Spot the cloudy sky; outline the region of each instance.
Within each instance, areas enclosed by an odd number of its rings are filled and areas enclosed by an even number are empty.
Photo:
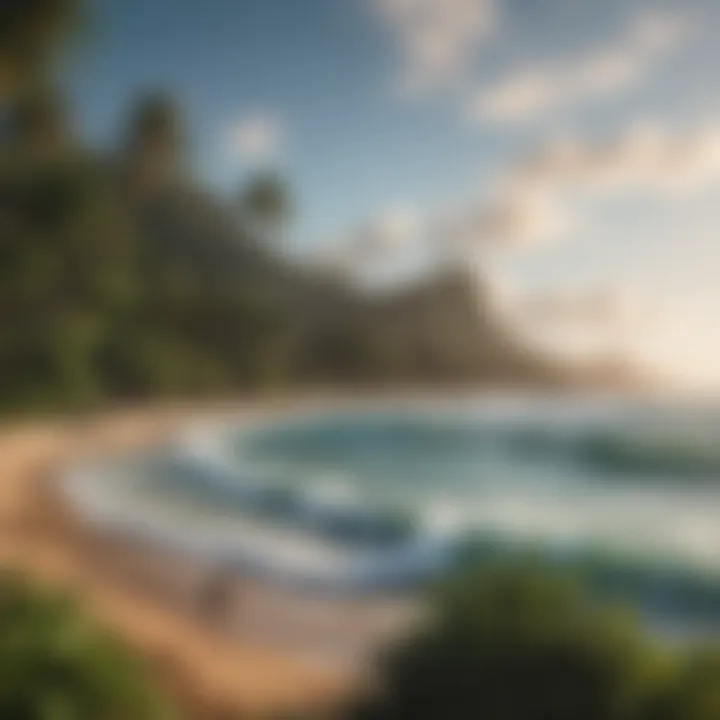
[[[296,186],[299,208],[296,248],[378,274],[423,259],[461,258],[481,263],[510,315],[571,348],[628,352],[676,371],[720,380],[720,286],[716,279],[720,261],[720,3],[715,0],[201,0],[102,0],[93,36],[71,81],[84,124],[98,143],[113,140],[126,105],[140,89],[162,87],[173,91],[187,108],[199,167],[207,180],[228,191],[257,166],[281,166]]]

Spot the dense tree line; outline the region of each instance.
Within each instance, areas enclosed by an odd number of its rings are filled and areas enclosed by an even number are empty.
[[[351,383],[527,380],[546,383],[558,374],[520,347],[484,308],[483,299],[461,274],[440,277],[399,297],[368,298],[341,281],[290,262],[281,244],[292,216],[290,190],[282,179],[266,173],[247,184],[235,198],[214,197],[192,173],[191,144],[178,107],[168,98],[155,93],[142,98],[131,108],[116,146],[101,153],[89,150],[74,126],[70,111],[53,89],[61,59],[87,22],[87,4],[81,0],[6,0],[0,10],[0,198],[0,409],[9,410],[82,406],[120,399],[203,394],[311,383]]]
[[[281,308],[258,283],[243,282],[240,269],[250,258],[249,243],[243,243],[241,220],[221,211],[183,172],[177,118],[170,103],[154,96],[142,101],[128,123],[126,144],[110,157],[91,153],[76,139],[60,100],[47,91],[32,91],[13,104],[5,119],[0,150],[0,321],[4,330],[0,342],[0,401],[6,409],[92,403],[106,399],[217,391],[260,384],[281,324]],[[268,215],[267,197],[258,196],[259,210]]]
[[[534,358],[521,352],[488,313],[482,314],[482,300],[462,274],[441,276],[397,297],[374,298],[289,261],[280,245],[291,213],[290,192],[281,179],[268,174],[256,178],[232,201],[212,196],[192,174],[185,132],[179,111],[169,99],[155,94],[142,98],[130,113],[117,148],[105,153],[91,152],[77,136],[61,99],[48,89],[33,87],[10,102],[0,137],[0,321],[4,330],[0,342],[0,408],[13,409],[81,406],[110,400],[199,394],[323,382],[443,381],[548,378],[552,375]]]

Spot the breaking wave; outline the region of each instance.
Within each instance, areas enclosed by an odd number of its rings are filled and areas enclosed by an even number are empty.
[[[70,471],[64,485],[79,509],[93,521],[167,545],[229,567],[298,586],[359,591],[406,588],[431,579],[466,559],[531,552],[587,573],[602,591],[625,593],[648,611],[720,616],[720,413],[709,407],[669,407],[526,401],[501,405],[481,401],[459,405],[447,403],[399,411],[353,411],[299,415],[262,426],[227,425],[194,429],[174,445],[132,457],[114,458]]]

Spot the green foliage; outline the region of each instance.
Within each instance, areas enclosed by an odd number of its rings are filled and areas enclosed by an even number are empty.
[[[119,643],[93,625],[68,598],[47,593],[16,577],[3,576],[0,580],[0,717],[15,720],[156,720],[171,717],[168,709],[148,681],[146,672]]]
[[[279,242],[292,214],[292,206],[290,189],[280,176],[270,173],[264,173],[253,179],[243,190],[240,197],[240,212],[242,221],[258,236],[275,243]]]
[[[36,84],[42,77],[63,39],[67,37],[75,26],[83,4],[82,0],[4,0],[0,5],[0,95],[14,92],[31,84]]]
[[[190,176],[183,117],[172,99],[157,92],[144,97],[131,110],[119,149],[102,155],[90,153],[76,136],[66,106],[50,88],[54,53],[84,4],[81,0],[10,0],[0,4],[0,99],[4,73],[17,86],[8,96],[5,121],[0,129],[0,395],[0,412],[86,407],[115,400],[212,394],[251,389],[269,390],[295,383],[472,380],[516,368],[520,376],[534,369],[513,351],[500,350],[497,331],[464,308],[475,307],[473,290],[453,277],[387,301],[376,301],[290,262],[280,251],[293,210],[290,188],[278,174],[264,172],[248,183],[236,205],[220,201]]]
[[[171,98],[155,91],[144,96],[135,105],[128,120],[124,140],[123,168],[133,189],[142,193],[147,193],[160,189],[179,180],[185,161],[184,155],[185,143],[180,113]]]
[[[0,152],[0,324],[0,409],[23,410],[84,406],[115,399],[212,393],[282,382],[286,376],[284,357],[285,318],[282,308],[255,284],[238,282],[234,276],[243,268],[236,248],[237,232],[226,233],[222,213],[193,188],[185,188],[176,168],[180,165],[179,120],[170,103],[156,96],[142,100],[132,119],[125,156],[117,161],[92,156],[74,143],[69,132],[62,131],[62,113],[51,96],[34,95],[15,106]]]
[[[663,687],[659,688],[653,705],[646,716],[650,720],[714,720],[720,717],[720,649],[715,648],[700,648],[691,653],[679,664],[676,672]]]
[[[545,568],[523,564],[486,569],[454,581],[439,591],[432,618],[409,638],[392,648],[380,664],[379,675],[383,684],[382,692],[360,703],[349,716],[369,720],[457,720],[481,718],[496,720],[708,720],[720,717],[720,655],[719,651],[672,651],[655,645],[643,634],[632,617],[617,609],[601,606],[578,585]]]

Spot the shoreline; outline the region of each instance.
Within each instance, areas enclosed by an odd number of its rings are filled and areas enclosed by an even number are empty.
[[[368,678],[366,660],[418,610],[399,603],[374,602],[366,597],[344,600],[310,600],[238,575],[232,623],[219,625],[197,611],[198,592],[212,577],[212,569],[165,549],[100,530],[72,511],[55,482],[61,471],[94,457],[135,450],[172,440],[197,427],[230,419],[263,422],[297,412],[324,412],[346,407],[416,407],[442,399],[461,402],[482,395],[492,398],[495,393],[478,387],[461,391],[400,390],[385,398],[377,392],[336,394],[330,391],[278,397],[238,399],[204,403],[177,402],[165,405],[126,407],[75,416],[4,423],[0,431],[0,568],[17,570],[42,583],[78,596],[91,614],[139,651],[190,718],[210,719],[222,711],[227,718],[264,716],[275,713],[332,711]],[[351,647],[349,662],[344,663],[332,647],[308,654],[324,644],[317,639],[324,634],[344,652]]]
[[[195,593],[207,577],[207,569],[161,550],[108,535],[78,520],[52,482],[59,470],[90,455],[119,452],[165,441],[198,422],[288,406],[288,402],[281,403],[249,401],[201,407],[135,408],[70,419],[31,422],[0,431],[0,468],[3,480],[0,490],[0,569],[20,572],[35,581],[78,597],[88,612],[146,657],[172,698],[189,717],[210,718],[219,713],[241,717],[275,713],[331,710],[359,683],[356,672],[332,662],[318,662],[246,631],[259,623],[251,610],[266,612],[266,625],[294,610],[295,600],[258,585],[242,587],[245,632],[214,626],[194,608]],[[346,607],[337,617],[339,628],[347,624],[347,613],[360,610]],[[326,616],[317,606],[313,611]]]

